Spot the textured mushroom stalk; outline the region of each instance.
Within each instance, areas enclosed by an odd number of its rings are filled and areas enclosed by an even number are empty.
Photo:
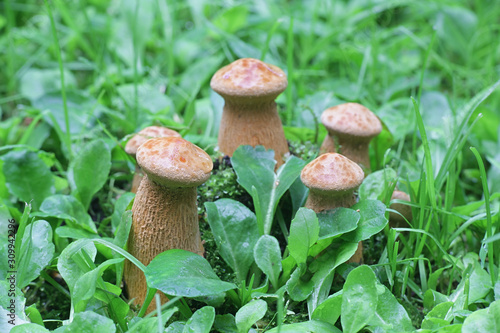
[[[211,81],[211,88],[223,97],[225,101],[219,132],[218,143],[220,151],[231,156],[240,145],[262,145],[266,148],[274,150],[278,168],[283,162],[283,156],[289,152],[281,121],[278,114],[275,99],[287,86],[286,74],[279,68],[256,59],[246,58],[236,61],[222,68],[215,73]]]
[[[130,155],[135,159],[136,157],[137,150],[141,144],[152,138],[163,137],[182,137],[179,133],[173,130],[166,128],[158,126],[150,126],[145,128],[139,132],[127,142],[125,149],[126,153]],[[136,162],[136,168],[132,184],[131,191],[132,193],[136,193],[141,181],[143,177],[143,173],[141,169]]]
[[[342,154],[358,164],[368,173],[370,172],[370,163],[368,147],[371,139],[379,134],[382,129],[382,125],[379,119],[368,108],[356,103],[347,103],[326,109],[321,116],[322,122],[329,133],[325,139],[320,149],[321,153],[330,152],[337,152]]]
[[[359,165],[342,155],[337,153],[327,153],[320,156],[306,165],[301,173],[301,180],[310,190],[305,207],[313,210],[317,213],[326,210],[341,207],[349,208],[356,203],[356,198],[354,192],[361,184],[364,178],[364,173]],[[362,263],[362,244],[360,241],[357,251],[348,262]]]
[[[197,209],[197,192],[196,188],[209,178],[212,168],[212,162],[209,156],[201,149],[182,138],[174,137],[163,137],[149,140],[140,146],[137,152],[137,160],[146,175],[141,182],[132,208],[133,218],[133,223],[128,242],[128,251],[142,263],[148,265],[153,258],[160,253],[170,249],[183,249],[202,255],[204,251],[200,236]],[[135,299],[135,304],[142,304],[146,298],[147,287],[144,275],[136,266],[126,261],[124,275],[130,299]],[[163,303],[167,300],[162,294]],[[151,311],[154,307],[147,310]]]

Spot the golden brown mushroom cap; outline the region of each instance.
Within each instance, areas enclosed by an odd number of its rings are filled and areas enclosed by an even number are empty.
[[[281,69],[276,66],[268,64],[256,59],[250,58],[244,58],[235,61],[217,71],[212,78],[210,84],[212,89],[223,97],[267,97],[274,98],[284,91],[288,84],[286,75]]]
[[[198,186],[205,182],[210,176],[213,166],[210,156],[202,149],[188,141],[178,137],[163,137],[159,138],[150,139],[140,146],[137,152],[137,161],[139,165],[147,175],[149,179],[160,185],[168,187],[191,187]]]
[[[130,155],[135,155],[139,146],[148,140],[148,139],[160,137],[182,137],[179,133],[173,130],[164,127],[156,126],[150,126],[145,128],[140,131],[133,137],[128,142],[125,147],[126,153]]]
[[[361,104],[355,103],[345,103],[326,109],[321,116],[321,121],[328,131],[341,135],[346,135],[360,137],[371,138],[379,134],[382,130],[382,124],[375,114]]]
[[[364,173],[357,163],[354,162],[342,155],[337,153],[327,153],[320,156],[306,165],[301,172],[301,181],[312,191],[335,192],[343,192],[356,189],[361,184],[364,178]]]

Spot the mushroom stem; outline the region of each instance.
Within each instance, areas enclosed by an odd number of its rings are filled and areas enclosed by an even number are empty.
[[[184,249],[202,255],[204,250],[201,241],[198,222],[197,207],[197,192],[196,187],[170,188],[156,184],[145,175],[140,185],[132,208],[133,218],[133,224],[128,243],[128,251],[142,263],[148,265],[155,256],[169,249]],[[136,266],[126,261],[124,274],[130,299],[135,298],[135,303],[142,304],[145,299],[147,287],[144,275]],[[162,303],[168,301],[166,297],[162,294]]]
[[[356,198],[352,191],[347,192],[343,195],[338,195],[333,198],[330,194],[326,195],[312,191],[311,190],[309,194],[304,207],[312,209],[316,212],[320,212],[325,210],[334,209],[340,207],[350,207],[356,203]]]
[[[289,152],[288,145],[284,135],[281,120],[278,114],[276,103],[272,100],[262,100],[251,103],[238,103],[238,101],[230,99],[226,99],[221,121],[218,139],[220,150],[231,157],[234,152],[243,142],[252,146],[262,145],[269,148],[271,143],[275,153],[275,158],[277,162],[277,166],[283,164],[283,155]]]
[[[365,172],[365,175],[370,172],[371,169],[370,162],[368,146],[371,138],[368,140],[364,140],[349,136],[342,136],[338,135],[339,152],[350,159],[354,162],[358,163]]]

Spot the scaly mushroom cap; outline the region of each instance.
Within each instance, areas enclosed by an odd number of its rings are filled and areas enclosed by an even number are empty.
[[[149,139],[153,138],[162,137],[182,137],[179,133],[173,130],[164,127],[156,126],[150,126],[145,128],[140,131],[133,137],[128,142],[125,147],[125,150],[127,154],[135,156],[139,147],[145,142]]]
[[[322,123],[330,133],[335,133],[339,135],[343,135],[359,137],[363,137],[369,139],[379,134],[382,130],[382,125],[379,119],[369,109],[358,103],[346,103],[326,109],[322,114],[321,119]]]
[[[150,139],[140,146],[137,152],[137,161],[139,165],[147,175],[149,179],[160,185],[168,187],[193,187],[198,186],[205,182],[210,176],[213,166],[210,156],[203,150],[190,142],[178,137],[163,137],[159,138]]]
[[[353,190],[361,184],[364,178],[364,173],[357,163],[354,162],[342,155],[337,153],[327,153],[320,156],[306,165],[301,172],[301,180],[311,191],[326,192],[344,192]]]
[[[244,58],[235,61],[217,71],[212,78],[210,84],[212,89],[223,97],[268,97],[273,99],[286,89],[288,83],[286,75],[281,69],[276,66],[268,64],[256,59],[250,58]]]

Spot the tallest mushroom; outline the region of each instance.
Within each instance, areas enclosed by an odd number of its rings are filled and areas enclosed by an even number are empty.
[[[249,145],[253,146],[262,145],[266,148],[274,150],[278,168],[283,162],[283,155],[289,152],[282,125],[281,120],[278,114],[275,99],[286,88],[288,83],[285,73],[279,68],[256,59],[244,58],[235,61],[217,71],[212,78],[211,83],[212,89],[223,97],[225,101],[219,132],[218,143],[220,151],[230,156],[241,145]]]

